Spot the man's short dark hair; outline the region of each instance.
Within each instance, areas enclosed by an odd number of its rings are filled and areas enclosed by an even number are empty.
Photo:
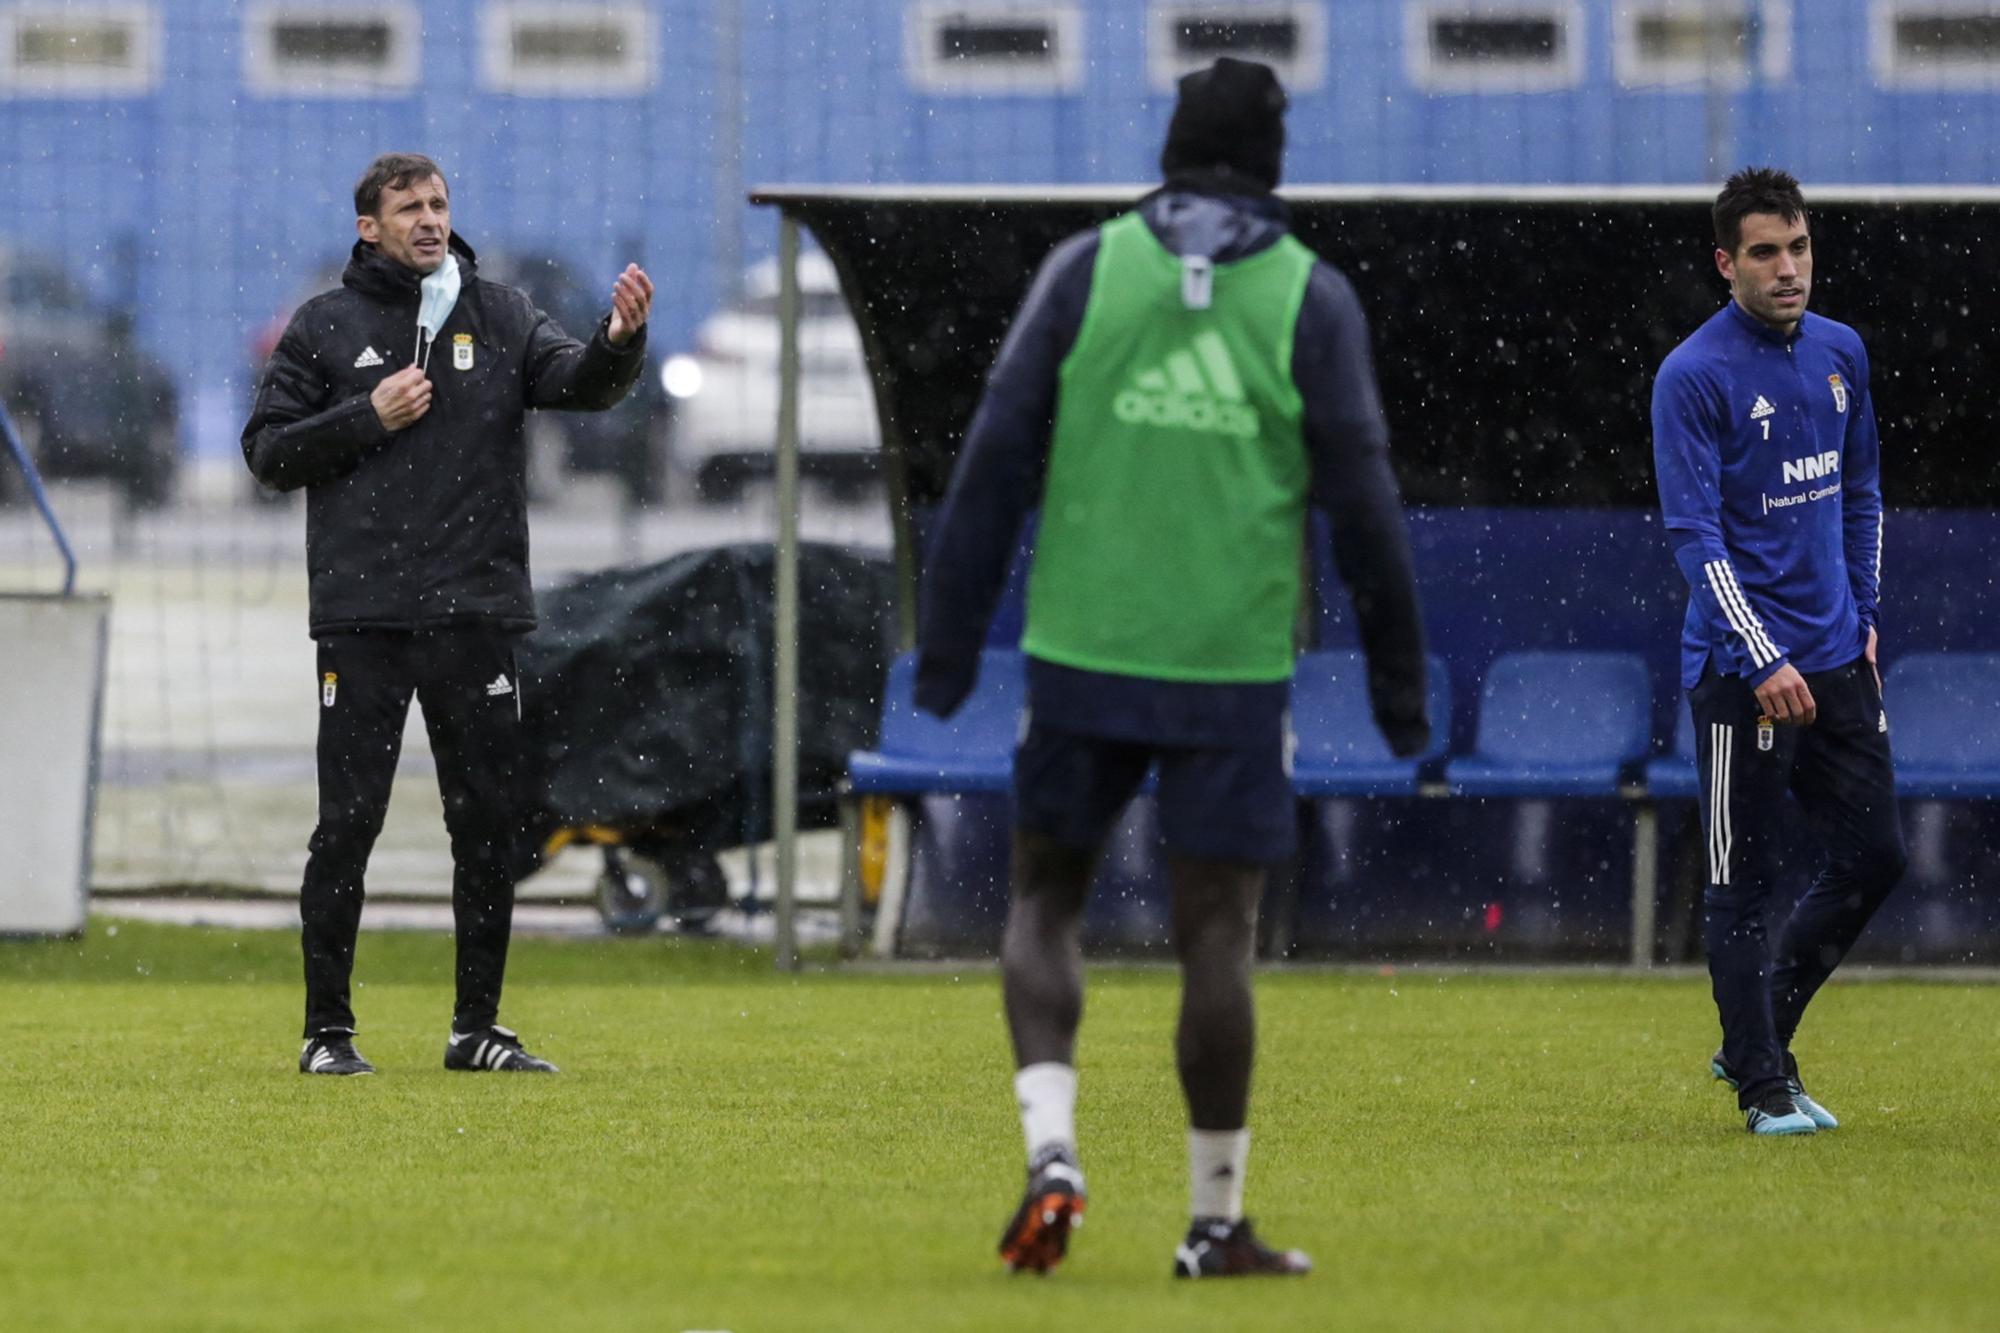
[[[1733,256],[1741,244],[1743,219],[1751,213],[1779,215],[1787,224],[1795,223],[1805,216],[1806,210],[1799,182],[1789,173],[1771,167],[1755,167],[1742,169],[1728,178],[1713,207],[1713,217],[1716,245]]]
[[[379,209],[382,194],[387,189],[401,189],[434,176],[444,183],[444,173],[434,160],[425,155],[409,153],[389,153],[377,157],[363,174],[355,187],[354,198],[356,216],[375,216]]]

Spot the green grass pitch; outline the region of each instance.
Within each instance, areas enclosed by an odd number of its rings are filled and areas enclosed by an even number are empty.
[[[1705,1070],[1715,1019],[1698,978],[1281,971],[1264,975],[1249,1203],[1270,1239],[1312,1252],[1319,1271],[1297,1282],[1187,1284],[1166,1276],[1186,1207],[1182,1118],[1169,1057],[1176,984],[1169,970],[1094,966],[1083,1037],[1080,1133],[1093,1201],[1068,1263],[1050,1279],[1007,1277],[992,1248],[1019,1189],[1022,1156],[993,970],[773,974],[766,955],[677,941],[516,942],[505,1016],[567,1072],[551,1079],[446,1074],[439,1065],[448,1012],[449,941],[432,935],[364,935],[357,1001],[375,1079],[306,1079],[295,1072],[300,984],[292,936],[97,923],[81,942],[0,942],[0,1328],[15,1329],[937,1330],[1372,1329],[1990,1329],[2000,1325],[2000,987],[1890,981],[1834,985],[1798,1043],[1813,1089],[1845,1122],[1815,1139],[1753,1141]]]

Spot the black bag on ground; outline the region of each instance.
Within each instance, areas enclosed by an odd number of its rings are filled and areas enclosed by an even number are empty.
[[[518,658],[528,758],[529,827],[536,850],[561,827],[607,826],[640,851],[706,852],[763,841],[771,836],[774,551],[767,542],[690,551],[655,564],[594,572],[538,593],[540,627],[521,642]],[[800,828],[830,827],[837,823],[837,790],[850,752],[875,744],[893,624],[893,568],[884,556],[810,542],[800,550]]]

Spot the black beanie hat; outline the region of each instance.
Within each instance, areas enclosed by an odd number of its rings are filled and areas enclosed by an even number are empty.
[[[1222,167],[1268,190],[1279,184],[1285,135],[1283,118],[1287,105],[1287,96],[1270,66],[1224,56],[1208,68],[1189,73],[1179,81],[1179,95],[1159,162],[1167,177],[1186,170]]]

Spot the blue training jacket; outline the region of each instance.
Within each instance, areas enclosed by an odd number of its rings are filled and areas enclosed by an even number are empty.
[[[1867,354],[1857,333],[1844,324],[1808,313],[1789,337],[1758,320],[1732,301],[1664,359],[1654,386],[1652,416],[1656,470],[1665,526],[1691,593],[1682,640],[1682,684],[1691,689],[1713,656],[1717,673],[1739,675],[1754,686],[1788,663],[1803,673],[1840,667],[1860,656],[1876,619],[1883,518],[1879,476],[1879,442],[1871,398]]]

